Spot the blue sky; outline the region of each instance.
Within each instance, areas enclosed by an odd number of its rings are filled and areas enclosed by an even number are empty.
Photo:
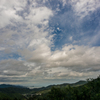
[[[13,0],[15,1],[9,0],[1,0],[0,3],[0,83],[11,84],[42,86],[53,84],[68,82],[75,82],[79,80],[84,80],[91,77],[94,78],[98,76],[100,72],[100,15],[100,0],[63,0]]]

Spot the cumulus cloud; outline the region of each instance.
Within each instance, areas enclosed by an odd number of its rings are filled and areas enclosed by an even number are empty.
[[[28,75],[35,75],[39,77],[40,76],[42,76],[42,78],[47,78],[52,76],[52,78],[58,78],[62,76],[68,77],[69,76],[78,77],[82,77],[90,75],[93,75],[90,73],[93,73],[100,70],[100,60],[98,55],[100,54],[99,49],[100,51],[100,47],[89,47],[85,46],[71,45],[66,45],[61,49],[63,50],[50,51],[50,48],[46,47],[42,45],[41,48],[39,48],[32,52],[27,51],[27,53],[23,51],[23,55],[29,54],[26,57],[28,62],[33,63],[35,63],[34,69],[31,65],[32,71],[29,72]],[[86,74],[87,72],[88,70],[88,74]],[[30,56],[29,58],[27,57]],[[40,67],[37,67],[38,66]],[[39,73],[41,74],[38,74]],[[55,76],[57,77],[54,77]]]
[[[72,68],[76,67],[74,68],[83,68],[88,67],[92,66],[90,67],[97,66],[97,68],[100,63],[99,62],[100,60],[98,56],[99,55],[99,51],[100,47],[90,47],[80,46],[74,45],[76,46],[70,45],[66,45],[68,46],[64,46],[62,49],[62,51],[55,51],[53,55],[52,55],[50,59],[56,63],[58,64],[58,66],[72,67]]]
[[[3,75],[9,74],[8,77],[11,73],[12,74],[18,75],[17,74],[19,75],[20,73],[21,75],[26,74],[24,73],[28,71],[28,67],[23,64],[25,62],[16,60],[10,59],[7,60],[4,60],[0,61],[0,70]],[[24,70],[23,71],[23,69],[24,69]],[[12,76],[13,76],[14,75],[12,75]]]
[[[0,17],[1,21],[0,28],[2,28],[10,24],[15,24],[11,22],[13,21],[18,22],[20,22],[22,20],[21,16],[17,15],[17,11],[23,10],[23,8],[24,8],[26,4],[25,0],[20,0],[22,1],[18,0],[14,1],[8,0],[9,1],[5,0],[1,0],[0,3],[0,14],[1,12]],[[22,4],[23,2],[23,6]]]
[[[97,55],[100,55],[100,47],[91,47],[72,45],[66,45],[61,49],[63,50],[50,51],[50,48],[44,46],[46,45],[42,45],[42,46],[31,52],[31,51],[24,52],[26,51],[21,52],[21,54],[26,57],[23,58],[26,58],[26,61],[19,60],[4,60],[0,62],[0,71],[1,75],[0,77],[8,77],[9,80],[9,77],[13,77],[11,78],[17,77],[17,81],[16,79],[17,83],[19,78],[19,80],[21,79],[22,81],[22,77],[24,78],[23,81],[28,80],[28,81],[37,80],[37,82],[41,79],[45,80],[48,79],[67,79],[71,78],[75,79],[75,78],[79,79],[83,78],[84,79],[92,75],[94,77],[99,74],[100,68],[100,57]],[[13,78],[12,81],[14,81]]]
[[[29,5],[27,0],[17,0],[13,1],[9,0],[1,0],[0,3],[0,10],[1,14],[0,16],[1,20],[0,31],[0,52],[2,52],[0,56],[1,56],[0,67],[1,78],[7,77],[8,79],[6,80],[5,78],[4,80],[8,81],[9,78],[9,81],[13,81],[15,79],[10,79],[9,77],[15,78],[13,77],[19,77],[14,81],[18,81],[18,79],[22,81],[22,80],[25,81],[20,77],[24,77],[25,78],[30,71],[34,69],[34,65],[30,66],[30,63],[26,64],[27,62],[28,61],[34,61],[35,63],[38,62],[39,59],[41,63],[42,57],[45,59],[49,54],[48,53],[50,52],[50,48],[49,46],[53,43],[51,42],[53,35],[49,34],[48,24],[49,20],[50,17],[53,16],[53,11],[48,8],[44,6],[37,7],[38,5],[35,1],[31,1],[32,3],[28,8],[27,6]],[[16,57],[14,57],[14,53],[21,56],[16,59]],[[36,58],[35,60],[33,56],[30,55],[34,55]],[[38,56],[35,56],[36,53],[38,53]],[[26,51],[23,50],[27,47]],[[34,2],[36,4],[33,6]],[[27,61],[24,61],[25,58]],[[26,9],[25,7],[27,7],[27,11]],[[41,49],[41,51],[38,50]],[[12,55],[12,60],[11,58]],[[5,58],[7,59],[2,59]],[[37,67],[36,65],[35,67]],[[16,60],[13,60],[14,59]]]
[[[17,0],[17,1],[9,3],[8,4],[6,0],[4,3],[2,0],[1,10],[2,8],[1,13],[1,19],[3,19],[1,23],[1,25],[3,25],[4,26],[0,26],[1,30],[1,38],[0,36],[1,43],[2,45],[2,43],[6,45],[6,46],[10,45],[8,46],[13,46],[17,48],[34,46],[39,45],[43,43],[47,43],[47,45],[49,44],[50,46],[51,42],[50,44],[51,38],[49,37],[51,37],[48,33],[49,30],[47,30],[48,26],[48,23],[50,16],[53,16],[53,14],[51,10],[49,8],[45,7],[37,7],[39,8],[31,6],[30,5],[27,9],[29,10],[29,14],[28,11],[25,11],[25,7],[27,4],[27,0],[21,0],[23,1]],[[18,12],[18,11],[23,13],[23,15],[20,15]],[[22,8],[23,9],[15,10],[18,8]],[[24,3],[22,6],[22,2]],[[24,19],[23,17],[24,15]],[[8,25],[10,26],[7,26]]]
[[[32,7],[29,15],[25,17],[26,20],[30,20],[31,18],[32,23],[38,25],[38,24],[42,24],[47,25],[49,17],[52,15],[52,11],[46,7],[38,7],[40,8],[36,8],[32,9]]]

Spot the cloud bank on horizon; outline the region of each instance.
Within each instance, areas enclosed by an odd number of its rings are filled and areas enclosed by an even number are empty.
[[[0,0],[0,83],[23,84],[32,85],[30,84],[41,85],[46,85],[54,83],[66,82],[66,81],[70,82],[91,77],[97,77],[100,72],[100,27],[100,0],[63,0],[13,0],[15,1],[9,0]]]

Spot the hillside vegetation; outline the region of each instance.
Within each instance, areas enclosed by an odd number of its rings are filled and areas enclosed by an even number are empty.
[[[80,81],[76,83],[70,84],[66,83],[57,85],[52,85],[45,87],[40,88],[30,89],[23,87],[24,88],[20,87],[22,88],[15,87],[1,88],[0,89],[0,100],[100,100],[100,76],[95,79],[87,79],[87,81]]]
[[[75,86],[67,85],[67,87],[59,87],[53,86],[50,91],[39,96],[34,95],[34,96],[29,98],[28,100],[100,100],[100,76],[95,79],[88,79],[86,84],[78,86]]]

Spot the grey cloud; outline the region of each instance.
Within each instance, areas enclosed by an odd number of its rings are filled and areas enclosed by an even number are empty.
[[[79,70],[80,68],[80,70],[88,68],[94,68],[92,67],[99,68],[98,66],[100,66],[100,59],[98,55],[100,55],[100,51],[99,53],[100,48],[98,47],[93,47],[73,45],[66,45],[61,49],[63,50],[58,50],[53,52],[53,51],[51,52],[49,47],[48,47],[45,45],[41,45],[41,47],[40,47],[35,50],[31,52],[30,51],[24,52],[26,51],[21,52],[23,56],[27,59],[27,61],[36,63],[37,64],[41,64],[39,65],[45,68],[61,67],[63,67],[70,68],[74,70]]]
[[[24,75],[29,71],[30,71],[27,66],[25,66],[23,61],[19,61],[11,59],[7,60],[0,61],[0,65],[1,75],[15,76],[16,76],[19,75],[17,76]]]
[[[38,46],[35,50],[31,51],[26,49],[22,51],[18,51],[30,62],[33,62],[40,63],[44,62],[45,63],[51,54],[50,47],[49,48],[46,44],[42,44]]]
[[[1,61],[0,64],[1,75],[5,76],[9,76],[12,77],[17,76],[21,77],[24,76],[27,81],[29,76],[30,78],[31,76],[32,80],[39,79],[52,79],[69,78],[74,77],[74,78],[78,77],[79,78],[85,78],[92,75],[95,76],[99,74],[100,58],[98,55],[100,55],[100,48],[98,47],[89,47],[73,45],[66,45],[61,49],[63,50],[58,50],[53,52],[53,51],[51,52],[49,47],[45,46],[47,45],[42,45],[41,47],[36,49],[37,50],[31,51],[27,51],[27,54],[25,51],[21,51],[21,53],[26,59],[26,61],[8,60]],[[89,68],[91,69],[88,69]]]
[[[100,59],[98,57],[99,53],[100,55],[99,50],[100,48],[98,47],[91,47],[77,46],[65,46],[63,49],[63,51],[59,51],[54,53],[54,55],[52,55],[50,59],[56,63],[58,62],[58,66],[73,67],[78,68],[76,67],[80,68],[85,67],[83,68],[90,66],[96,66],[100,65]],[[71,49],[71,48],[75,48],[76,49]]]
[[[22,82],[26,82],[27,80],[22,79],[18,78],[18,79],[15,78],[13,79],[9,77],[0,77],[0,82],[8,82],[6,83],[11,82],[9,83],[14,82],[18,82],[18,83]]]

